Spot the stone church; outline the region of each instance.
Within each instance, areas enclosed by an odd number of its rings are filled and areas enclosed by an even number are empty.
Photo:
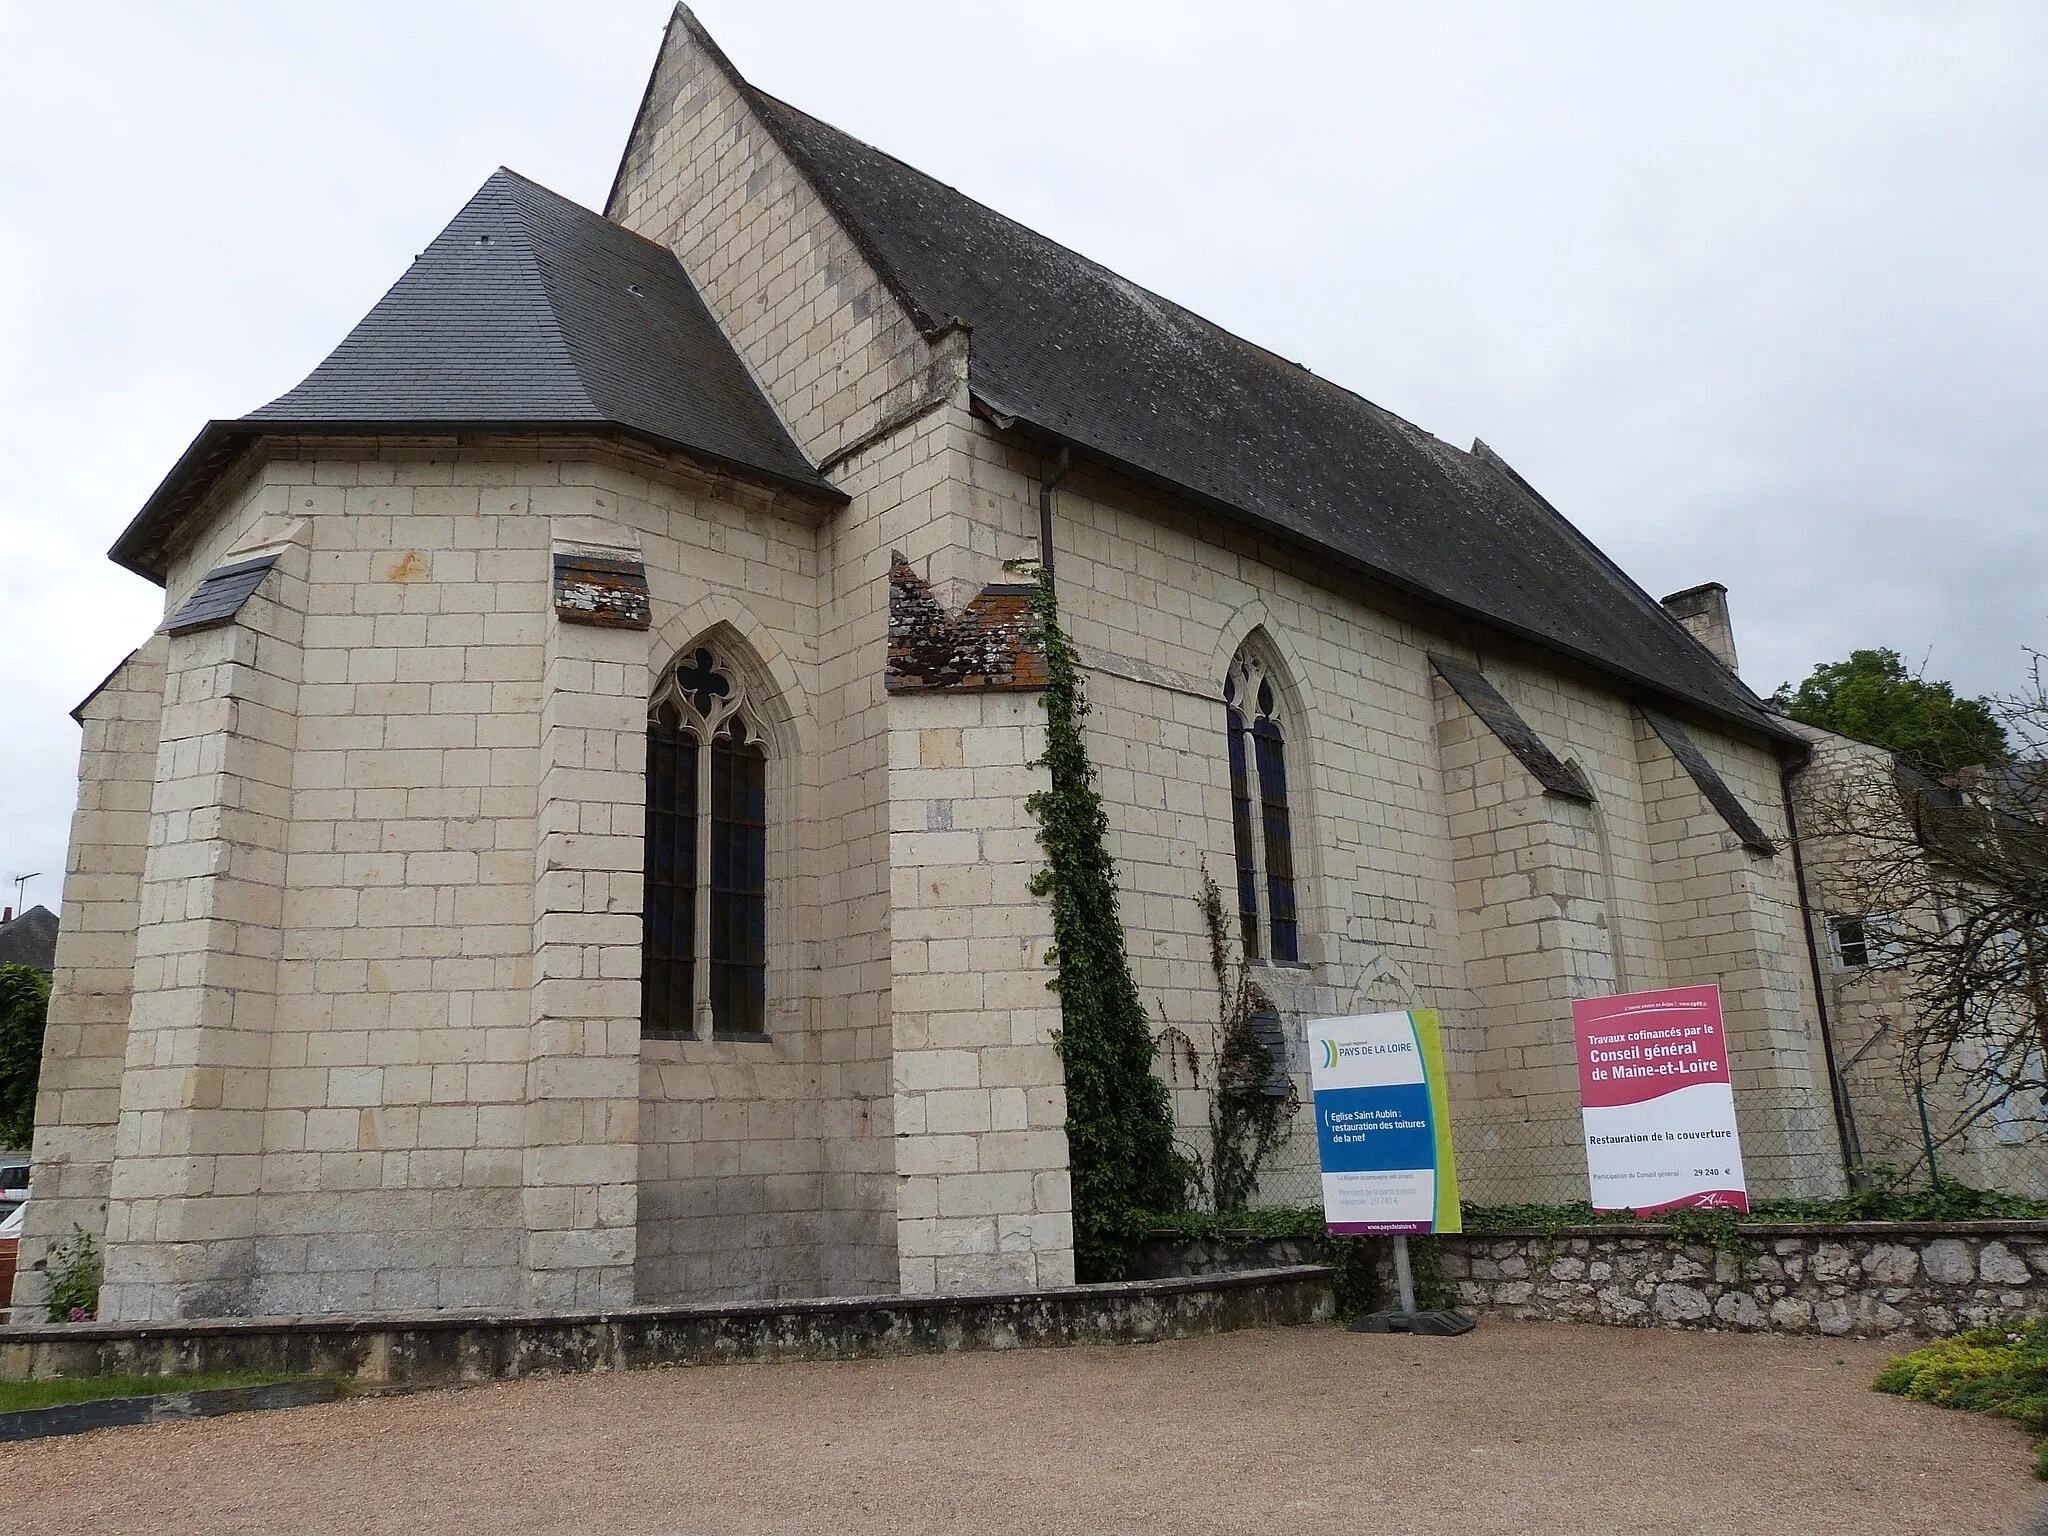
[[[637,1302],[1051,1287],[1074,1278],[1065,1114],[1034,821],[1045,668],[1011,561],[1044,561],[1087,671],[1090,749],[1109,810],[1133,971],[1156,1024],[1199,1034],[1217,1014],[1198,893],[1205,868],[1229,894],[1236,939],[1283,1018],[1294,1070],[1305,1017],[1395,1005],[1443,1010],[1468,1194],[1507,1200],[1580,1144],[1569,1000],[1607,991],[1718,982],[1758,1192],[1824,1192],[1840,1166],[1792,1154],[1832,1124],[1781,778],[1805,750],[1735,676],[1717,587],[1660,606],[1483,443],[1462,452],[749,85],[679,6],[601,215],[501,170],[302,384],[251,415],[207,423],[110,552],[165,593],[165,622],[76,711],[84,733],[18,1299],[33,1303],[48,1250],[80,1226],[103,1247],[105,1318],[610,1307]],[[1180,1084],[1179,1114],[1201,1124],[1199,1089]]]

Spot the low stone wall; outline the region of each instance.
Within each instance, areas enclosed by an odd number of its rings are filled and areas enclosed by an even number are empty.
[[[1743,1251],[1735,1257],[1700,1244],[1674,1245],[1666,1229],[1637,1225],[1570,1228],[1554,1235],[1533,1231],[1438,1238],[1446,1287],[1456,1305],[1478,1315],[1520,1319],[1868,1337],[1939,1336],[2048,1316],[2048,1221],[1923,1224],[1867,1223],[1820,1226],[1765,1225],[1743,1228]]]
[[[247,1372],[326,1377],[372,1388],[404,1388],[573,1372],[751,1360],[822,1359],[1187,1337],[1236,1329],[1327,1321],[1334,1313],[1330,1271],[1310,1265],[1191,1278],[1144,1280],[1003,1294],[860,1298],[750,1304],[644,1307],[569,1316],[494,1316],[440,1313],[413,1317],[337,1317],[144,1324],[99,1323],[0,1329],[0,1379]]]

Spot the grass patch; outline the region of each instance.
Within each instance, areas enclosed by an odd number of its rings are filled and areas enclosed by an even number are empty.
[[[280,1374],[219,1372],[184,1376],[119,1376],[43,1379],[27,1381],[0,1381],[0,1414],[119,1397],[147,1396],[178,1392],[264,1386],[306,1378]]]
[[[1981,1412],[2013,1421],[2035,1438],[2048,1436],[2048,1321],[2037,1320],[2011,1328],[1970,1331],[1892,1360],[1875,1380],[1874,1389],[1943,1408]],[[2048,1480],[2048,1439],[2035,1448],[2034,1475]]]

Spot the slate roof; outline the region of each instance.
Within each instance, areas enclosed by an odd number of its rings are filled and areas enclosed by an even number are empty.
[[[1015,422],[1411,592],[1772,737],[1795,740],[1686,630],[1482,443],[1464,453],[1372,403],[1165,300],[915,169],[749,86],[732,76],[913,318],[930,333],[958,319],[970,324],[969,385],[1000,423]]]
[[[164,536],[221,469],[259,435],[397,429],[599,430],[620,433],[813,496],[844,501],[792,441],[670,251],[510,171],[498,170],[343,342],[298,387],[239,420],[210,423],[111,551],[114,561],[160,582],[164,574]]]
[[[0,926],[0,964],[25,965],[46,973],[53,971],[59,924],[59,918],[44,906],[38,905],[28,909],[10,922]]]

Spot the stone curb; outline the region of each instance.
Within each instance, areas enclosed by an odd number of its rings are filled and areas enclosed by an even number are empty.
[[[235,1413],[307,1406],[332,1401],[338,1396],[338,1386],[333,1380],[313,1380],[240,1388],[227,1388],[100,1399],[0,1414],[0,1443],[74,1435],[102,1429],[212,1417]]]
[[[1334,1313],[1331,1271],[1318,1265],[1290,1265],[1204,1276],[1056,1287],[1037,1291],[637,1307],[568,1314],[449,1313],[18,1326],[0,1329],[0,1379],[126,1374],[161,1375],[237,1371],[328,1377],[377,1388],[443,1385],[563,1373],[747,1360],[832,1359],[1099,1342],[1142,1341],[1328,1320]]]
[[[1182,1276],[1051,1287],[1026,1291],[867,1296],[715,1303],[654,1304],[581,1312],[439,1311],[405,1314],[313,1314],[303,1316],[199,1319],[171,1322],[21,1323],[0,1327],[0,1345],[53,1339],[82,1340],[145,1339],[318,1331],[352,1333],[530,1326],[572,1327],[643,1321],[850,1315],[885,1310],[919,1313],[1020,1303],[1160,1298],[1196,1292],[1256,1288],[1278,1281],[1329,1275],[1324,1265],[1265,1267],[1208,1276]]]

